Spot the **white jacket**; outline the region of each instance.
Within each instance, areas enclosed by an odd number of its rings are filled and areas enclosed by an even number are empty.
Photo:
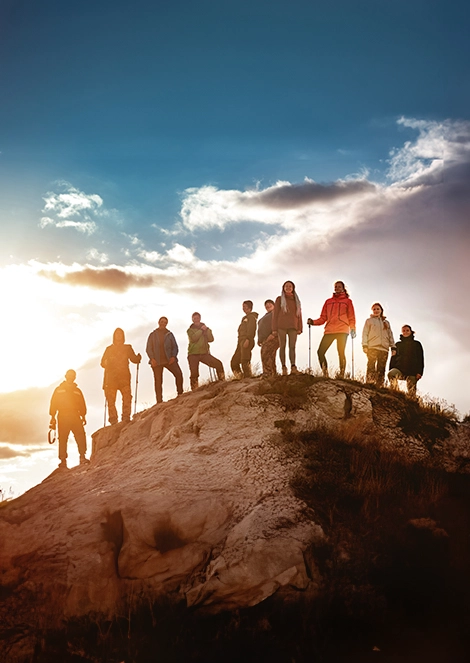
[[[389,348],[395,347],[395,344],[390,324],[387,320],[381,320],[383,318],[371,316],[365,323],[362,336],[362,347],[368,349],[376,349],[388,352]]]

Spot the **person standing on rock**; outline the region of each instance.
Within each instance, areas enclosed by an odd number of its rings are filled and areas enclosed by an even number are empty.
[[[76,372],[72,368],[65,373],[65,380],[54,391],[51,399],[49,412],[51,417],[50,428],[56,430],[56,415],[57,415],[60,469],[67,469],[67,443],[70,432],[74,434],[79,453],[81,466],[90,462],[86,457],[87,446],[85,430],[87,409],[83,394],[75,382]]]
[[[279,347],[279,340],[277,335],[273,334],[272,329],[272,317],[275,305],[273,299],[269,299],[265,301],[264,305],[267,312],[258,322],[258,344],[261,348],[261,357],[263,373],[263,377],[270,377],[276,375],[276,353]]]
[[[362,335],[362,344],[363,350],[368,358],[366,380],[369,383],[375,383],[377,387],[382,387],[384,383],[385,371],[390,347],[393,355],[396,353],[393,335],[390,324],[386,319],[383,308],[380,303],[376,302],[371,306],[372,314],[365,322]]]
[[[125,336],[124,332],[121,328],[117,328],[114,332],[113,337],[113,344],[107,347],[101,360],[101,365],[104,369],[104,376],[103,387],[108,407],[108,413],[109,423],[112,425],[118,423],[118,416],[116,408],[116,401],[117,391],[121,391],[122,401],[122,422],[129,422],[131,417],[132,398],[131,387],[131,374],[129,368],[129,360],[135,364],[140,364],[142,358],[140,353],[136,354],[131,345],[125,343]]]
[[[420,342],[414,339],[415,333],[409,325],[404,325],[401,331],[400,340],[396,344],[396,354],[391,357],[388,376],[391,388],[396,389],[398,380],[406,380],[407,384],[408,394],[413,397],[416,397],[416,391],[417,383],[423,375],[424,371],[424,353],[423,348]]]
[[[356,337],[356,324],[354,307],[343,281],[337,281],[334,285],[334,291],[333,296],[325,301],[320,317],[315,320],[308,318],[308,324],[317,326],[325,324],[324,335],[317,351],[318,357],[324,376],[328,378],[328,366],[326,358],[326,352],[336,339],[339,359],[339,372],[338,377],[343,378],[345,373],[346,363],[345,349],[348,336],[350,332],[352,340]]]
[[[190,382],[192,390],[197,389],[199,376],[199,363],[202,363],[216,370],[218,379],[224,381],[225,375],[223,365],[220,360],[211,355],[209,344],[214,341],[213,332],[202,322],[200,313],[196,312],[192,314],[192,323],[187,332],[189,341],[188,348],[188,361],[190,369]]]
[[[162,315],[158,322],[158,327],[149,335],[147,343],[146,350],[154,375],[154,380],[157,404],[162,402],[163,384],[163,369],[165,368],[171,372],[175,378],[177,393],[180,396],[183,392],[183,376],[177,359],[178,351],[178,346],[175,338],[172,332],[167,329],[168,319]]]
[[[279,338],[279,354],[282,366],[282,375],[288,375],[286,363],[286,341],[288,336],[289,342],[289,358],[291,366],[291,374],[298,374],[299,372],[296,366],[296,348],[297,336],[302,333],[302,323],[301,304],[295,289],[295,284],[291,281],[287,281],[283,284],[281,295],[276,299],[274,311],[273,310],[272,326],[273,334]]]
[[[231,361],[231,369],[236,379],[240,379],[242,375],[247,378],[252,376],[251,367],[251,356],[255,341],[258,313],[252,311],[254,303],[250,300],[245,300],[242,305],[244,315],[238,329],[238,338],[237,347]]]

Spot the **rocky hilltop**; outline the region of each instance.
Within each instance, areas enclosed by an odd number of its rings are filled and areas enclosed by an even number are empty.
[[[392,599],[372,589],[371,573],[396,568],[396,557],[387,561],[387,544],[395,551],[397,540],[384,542],[370,531],[387,522],[413,556],[425,542],[435,563],[445,565],[445,574],[454,573],[467,583],[470,523],[466,483],[470,467],[470,429],[434,408],[422,408],[401,394],[370,388],[356,382],[300,376],[267,380],[256,379],[211,384],[138,414],[131,423],[104,428],[94,433],[91,465],[55,472],[41,484],[0,509],[1,661],[67,661],[234,660],[226,653],[218,659],[199,649],[190,659],[188,633],[186,644],[166,643],[173,653],[151,658],[145,647],[106,644],[106,636],[125,619],[129,630],[143,610],[153,615],[175,611],[175,620],[202,619],[206,625],[229,615],[256,615],[261,628],[272,633],[273,625],[266,625],[277,610],[300,609],[315,622],[318,606],[334,599],[354,602],[343,614],[353,616],[356,610],[386,613]],[[336,590],[339,574],[350,576],[347,589]],[[373,552],[377,559],[372,570],[364,560]],[[301,648],[287,660],[304,661]],[[263,615],[254,607],[263,602]]]

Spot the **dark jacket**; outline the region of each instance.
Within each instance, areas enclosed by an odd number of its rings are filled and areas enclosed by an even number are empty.
[[[104,377],[103,388],[110,386],[117,386],[121,384],[126,384],[130,382],[131,376],[129,368],[129,361],[139,364],[139,357],[134,351],[130,344],[116,343],[113,336],[113,344],[107,347],[101,360],[101,367],[105,368]]]
[[[160,349],[159,336],[156,329],[149,335],[147,343],[146,350],[149,359],[154,359],[160,366]],[[164,339],[164,349],[168,362],[171,357],[177,357],[178,353],[178,346],[175,338],[172,332],[167,329]]]
[[[247,339],[254,342],[256,331],[258,313],[252,311],[244,315],[238,329],[238,336],[239,340],[243,339],[243,340]]]
[[[396,355],[392,356],[390,362],[389,369],[396,368],[400,370],[404,377],[422,375],[424,371],[424,354],[422,346],[419,341],[414,340],[414,334],[408,337],[400,336],[400,340],[396,344]]]
[[[51,400],[49,413],[51,417],[55,417],[57,412],[63,416],[78,415],[84,417],[87,411],[85,400],[82,392],[74,382],[64,381],[54,391]]]
[[[258,325],[258,343],[263,344],[270,335],[272,331],[272,316],[273,312],[269,311],[259,320]]]

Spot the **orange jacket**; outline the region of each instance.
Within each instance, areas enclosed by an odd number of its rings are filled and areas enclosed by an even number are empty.
[[[334,293],[332,297],[326,300],[323,306],[321,314],[319,318],[313,321],[313,325],[322,325],[326,322],[324,333],[349,333],[351,329],[356,329],[355,313],[352,301],[345,293]]]

